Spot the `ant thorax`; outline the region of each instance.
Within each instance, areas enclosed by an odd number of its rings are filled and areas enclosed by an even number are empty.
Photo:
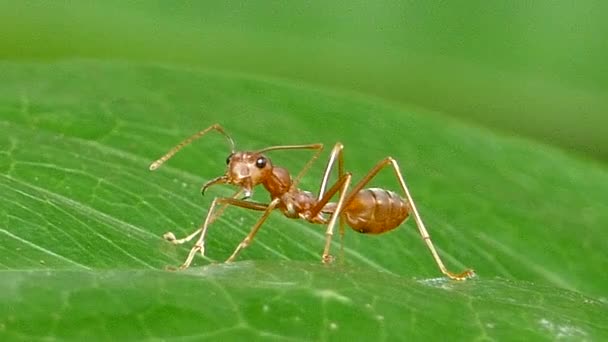
[[[290,174],[285,168],[274,166],[269,175],[262,183],[267,191],[269,192],[271,199],[277,198],[286,193],[289,192],[292,185],[292,180]]]

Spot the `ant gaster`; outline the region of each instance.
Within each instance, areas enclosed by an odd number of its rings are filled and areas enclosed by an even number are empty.
[[[338,142],[332,150],[323,177],[318,195],[298,189],[298,182],[319,156],[323,148],[322,144],[272,146],[256,151],[236,151],[234,142],[219,124],[215,124],[191,136],[177,145],[159,159],[150,165],[150,170],[155,170],[181,149],[212,130],[223,134],[231,145],[231,153],[227,159],[227,169],[225,174],[205,183],[200,191],[204,193],[211,185],[228,184],[236,186],[240,189],[231,197],[218,197],[214,199],[203,223],[195,232],[181,239],[177,239],[173,233],[169,232],[164,235],[165,239],[176,244],[188,242],[198,235],[198,239],[181,268],[188,268],[197,252],[205,254],[205,238],[210,224],[230,205],[264,212],[244,239],[225,262],[233,262],[240,251],[250,244],[261,226],[275,208],[280,210],[287,218],[300,218],[312,223],[326,225],[326,238],[322,259],[324,263],[331,262],[330,247],[336,221],[340,219],[341,233],[343,220],[352,228],[360,233],[379,234],[392,230],[402,224],[411,213],[419,231],[441,272],[452,279],[461,280],[474,276],[474,272],[470,269],[460,273],[453,273],[447,270],[438,254],[422,221],[397,163],[393,158],[387,157],[379,162],[348,192],[352,175],[343,169],[342,144]],[[273,165],[271,161],[264,153],[278,150],[312,150],[316,151],[298,175],[292,179],[287,169]],[[377,173],[386,166],[391,166],[405,196],[402,197],[391,191],[378,188],[363,189]],[[261,184],[270,195],[270,203],[255,202],[249,199],[255,187]],[[328,180],[337,160],[338,167],[338,180],[327,190]],[[329,201],[338,193],[338,202]]]

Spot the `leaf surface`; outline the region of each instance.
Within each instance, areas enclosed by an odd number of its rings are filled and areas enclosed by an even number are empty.
[[[603,229],[608,221],[608,174],[603,167],[571,157],[555,149],[524,140],[501,136],[416,108],[398,107],[356,94],[269,79],[156,66],[71,61],[53,64],[0,64],[0,147],[0,298],[0,336],[25,339],[98,337],[103,339],[128,338],[281,338],[322,340],[371,337],[386,339],[437,338],[484,339],[600,339],[608,337],[606,322],[607,243]],[[164,272],[165,267],[182,263],[191,245],[171,246],[160,238],[169,229],[181,237],[199,226],[213,197],[230,195],[234,189],[216,186],[201,198],[200,184],[223,173],[228,149],[221,135],[211,135],[188,147],[156,172],[147,171],[149,163],[187,136],[219,121],[245,151],[271,145],[322,142],[328,151],[337,140],[345,144],[345,165],[357,181],[381,158],[390,155],[399,160],[418,207],[447,266],[456,271],[472,266],[480,276],[466,283],[443,280],[412,223],[377,237],[347,231],[342,241],[336,236],[332,249],[339,261],[328,267],[319,263],[324,240],[324,228],[274,214],[234,265],[214,264],[226,258],[248,231],[260,213],[231,208],[212,225],[207,244],[207,260],[198,257],[189,272]],[[311,155],[306,152],[273,152],[273,162],[297,173]],[[317,192],[324,162],[320,159],[302,181],[301,187]],[[386,169],[369,186],[399,189],[392,173]],[[268,201],[263,189],[256,189],[255,200]]]

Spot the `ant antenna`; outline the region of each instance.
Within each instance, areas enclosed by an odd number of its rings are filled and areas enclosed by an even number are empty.
[[[160,158],[151,164],[149,168],[152,172],[158,168],[183,148],[212,130],[216,130],[217,131],[226,137],[230,144],[231,152],[234,153],[235,151],[235,144],[233,140],[224,130],[219,124],[215,124],[211,126],[198,132],[184,140],[170,150],[164,155]]]
[[[256,153],[264,153],[269,151],[280,150],[287,150],[302,149],[306,149],[319,150],[323,148],[323,144],[317,144],[295,145],[284,145],[272,146],[261,149],[256,151]]]

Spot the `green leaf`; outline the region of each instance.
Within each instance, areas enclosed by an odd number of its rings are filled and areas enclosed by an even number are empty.
[[[525,282],[494,279],[455,282],[440,278],[417,281],[365,268],[335,266],[289,261],[244,261],[230,265],[213,265],[177,273],[149,270],[77,271],[25,271],[5,272],[0,282],[3,304],[0,314],[8,318],[4,328],[5,337],[30,339],[50,336],[61,339],[86,337],[127,339],[140,338],[168,339],[179,337],[192,339],[249,338],[331,339],[380,340],[440,338],[471,339],[513,339],[585,339],[606,336],[604,313],[607,305],[578,294]]]
[[[345,93],[277,80],[156,66],[68,62],[52,64],[0,64],[0,251],[0,339],[162,339],[275,338],[317,340],[354,338],[407,339],[607,339],[608,329],[604,318],[608,280],[605,252],[608,246],[603,229],[608,221],[608,174],[605,167],[573,158],[553,148],[520,139],[500,136],[420,109],[399,107],[354,93]],[[446,281],[440,274],[411,221],[386,234],[371,237],[348,230],[342,240],[336,236],[332,249],[338,260],[330,266],[320,264],[325,228],[273,214],[235,264],[214,264],[228,257],[260,214],[232,207],[212,225],[207,242],[207,260],[196,256],[194,266],[182,273],[163,270],[183,262],[191,245],[174,246],[161,239],[169,229],[181,237],[199,226],[213,197],[232,194],[231,187],[212,187],[204,198],[200,196],[200,184],[223,173],[228,150],[222,137],[215,133],[188,147],[154,173],[147,170],[150,163],[188,135],[219,121],[243,149],[255,149],[270,145],[320,142],[330,147],[337,141],[344,143],[346,168],[358,179],[387,154],[398,159],[426,225],[449,269],[456,271],[473,266],[479,277],[465,282]],[[272,152],[273,162],[297,173],[310,156],[308,152]],[[319,161],[300,183],[303,189],[317,191],[324,161]],[[386,169],[370,185],[398,190],[393,173]],[[263,189],[256,189],[255,200],[268,201]]]

